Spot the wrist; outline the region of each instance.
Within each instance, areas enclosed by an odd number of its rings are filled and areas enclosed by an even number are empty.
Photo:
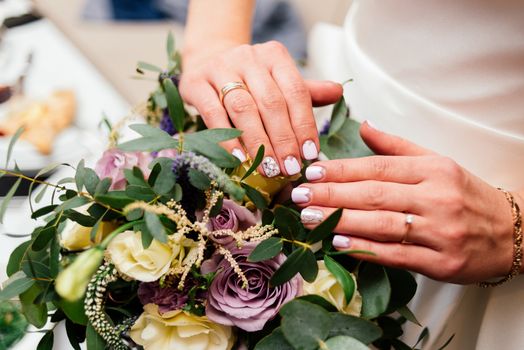
[[[232,40],[220,39],[222,40],[215,40],[211,43],[204,42],[198,43],[188,43],[182,48],[181,53],[184,71],[189,70],[193,67],[198,66],[215,56],[227,50],[244,44],[245,43]]]

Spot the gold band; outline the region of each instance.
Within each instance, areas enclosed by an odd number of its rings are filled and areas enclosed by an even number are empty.
[[[221,88],[219,96],[220,96],[220,101],[223,105],[223,101],[226,95],[230,92],[236,89],[242,89],[248,91],[249,91],[247,87],[243,82],[237,81],[235,82],[230,82],[226,84]]]
[[[509,272],[506,276],[499,280],[494,282],[482,282],[478,283],[478,286],[483,288],[499,286],[500,285],[511,280],[515,277],[519,275],[522,264],[522,242],[523,238],[522,225],[522,215],[519,206],[516,202],[512,194],[504,189],[497,188],[505,194],[507,200],[511,205],[513,220],[514,231],[513,240],[513,250],[514,248],[512,266]]]

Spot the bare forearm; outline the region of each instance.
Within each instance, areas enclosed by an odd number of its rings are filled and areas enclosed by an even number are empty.
[[[184,56],[197,52],[222,46],[225,47],[250,43],[251,39],[251,25],[254,7],[254,0],[190,0],[188,18],[185,31],[185,43],[183,52]]]

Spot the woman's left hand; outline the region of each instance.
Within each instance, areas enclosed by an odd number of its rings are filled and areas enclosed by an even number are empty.
[[[311,229],[338,208],[344,208],[341,220],[335,230],[334,245],[338,250],[366,250],[376,254],[354,254],[360,259],[395,267],[408,269],[438,280],[464,284],[481,281],[507,274],[511,267],[513,256],[513,229],[511,209],[503,193],[465,170],[452,160],[429,151],[407,141],[381,132],[364,123],[361,129],[361,135],[370,148],[380,155],[363,158],[316,162],[306,170],[306,176],[311,182],[294,189],[292,195],[293,201],[303,207],[302,219]]]

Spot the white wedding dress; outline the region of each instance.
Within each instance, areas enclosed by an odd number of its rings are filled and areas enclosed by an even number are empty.
[[[524,187],[524,0],[354,0],[343,28],[325,24],[316,25],[310,37],[310,59],[314,77],[339,81],[354,79],[347,87],[346,96],[355,118],[360,121],[369,119],[379,128],[451,157],[467,169],[491,184],[511,190]],[[423,349],[436,349],[455,333],[455,338],[447,349],[456,350],[524,349],[524,275],[507,284],[493,289],[481,289],[475,286],[461,286],[436,282],[418,275],[419,290],[411,305],[422,324],[429,327],[430,336]],[[418,326],[409,325],[406,329],[406,342],[413,344],[421,330]]]

